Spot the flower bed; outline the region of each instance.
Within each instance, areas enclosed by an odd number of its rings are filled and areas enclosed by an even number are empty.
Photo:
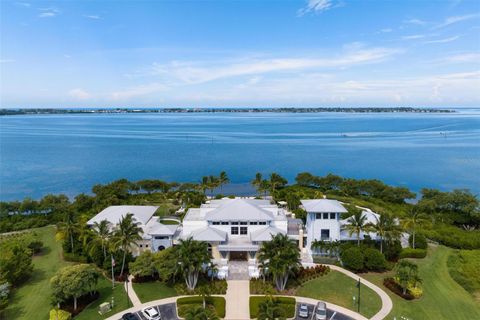
[[[415,296],[409,292],[408,287],[406,294],[403,294],[403,290],[401,286],[396,282],[394,278],[385,278],[383,283],[385,287],[386,287],[396,294],[403,298],[407,300],[411,300],[415,299]]]

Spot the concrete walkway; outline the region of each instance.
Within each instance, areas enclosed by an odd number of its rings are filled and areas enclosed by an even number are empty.
[[[129,281],[125,284],[124,283],[124,288],[128,294],[129,298],[133,305],[133,307],[138,307],[142,305],[142,304],[135,291],[132,284],[133,276],[130,275],[128,278]],[[128,289],[127,291],[127,287],[128,285]]]
[[[226,302],[226,314],[225,319],[231,319],[235,320],[244,319],[250,319],[249,302],[250,293],[248,280],[227,280],[228,288],[225,296]]]

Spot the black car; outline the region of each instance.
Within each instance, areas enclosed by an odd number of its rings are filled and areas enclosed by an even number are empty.
[[[127,313],[123,315],[121,319],[122,320],[138,320],[138,318],[132,313]]]

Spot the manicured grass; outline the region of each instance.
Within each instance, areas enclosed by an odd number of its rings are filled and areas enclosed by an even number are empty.
[[[296,300],[290,297],[273,297],[280,303],[280,307],[283,308],[286,318],[292,318],[295,316]],[[259,304],[263,302],[268,298],[265,296],[254,296],[249,298],[249,302],[250,314],[250,318],[253,319],[257,318],[259,310]]]
[[[353,304],[353,296],[357,297],[358,295],[357,281],[337,271],[332,270],[327,274],[323,276],[307,282],[297,289],[296,295],[301,296],[308,297],[333,303],[355,311],[357,310],[357,306]],[[377,313],[381,307],[381,299],[374,291],[364,285],[361,285],[361,304],[360,313],[366,317],[370,317]]]
[[[178,225],[179,223],[178,221],[165,219],[161,219],[160,222],[165,225]]]
[[[200,296],[194,296],[190,297],[186,297],[177,299],[178,316],[183,318],[187,309],[198,306],[203,306],[203,298]],[[225,318],[225,307],[226,303],[225,298],[221,297],[207,297],[206,302],[207,306],[213,307],[217,315],[221,318]]]
[[[159,281],[155,282],[133,283],[133,287],[138,297],[141,301],[143,303],[154,300],[162,299],[165,298],[175,296],[177,295],[175,289],[166,285],[162,282]]]
[[[423,281],[423,295],[419,300],[407,301],[399,297],[383,286],[383,279],[394,273],[382,274],[369,273],[362,276],[385,290],[390,296],[393,302],[394,306],[392,311],[386,319],[400,319],[401,316],[411,319],[430,319],[434,320],[449,319],[480,319],[480,303],[476,302],[472,296],[450,277],[447,266],[448,257],[452,254],[454,250],[443,246],[430,246],[427,257],[423,259],[410,259],[419,266],[419,274]]]
[[[97,289],[100,293],[100,297],[86,308],[73,319],[81,320],[100,319],[107,318],[115,314],[132,306],[131,302],[127,300],[127,296],[122,283],[116,283],[114,288],[112,292],[112,285],[111,280],[105,278],[101,278],[98,283]],[[109,312],[103,316],[98,313],[98,308],[101,303],[106,302],[111,302],[113,295],[114,301],[114,308]]]
[[[51,226],[47,226],[40,228],[32,229],[28,231],[35,231],[39,238],[43,242],[44,246],[41,254],[33,258],[34,269],[30,278],[22,285],[14,291],[8,307],[5,311],[5,319],[48,319],[51,307],[51,297],[50,278],[53,277],[57,270],[72,263],[65,262],[62,258],[62,250],[61,243],[55,240],[56,227]]]
[[[480,250],[457,250],[449,256],[447,263],[450,276],[466,290],[471,293],[478,303],[480,303]]]

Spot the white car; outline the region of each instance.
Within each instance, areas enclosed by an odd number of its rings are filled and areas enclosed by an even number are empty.
[[[147,307],[149,308],[144,308],[142,311],[143,315],[149,320],[160,320],[161,318],[160,314],[159,313],[156,308],[152,307]]]
[[[309,314],[308,310],[308,306],[305,304],[300,304],[298,311],[298,316],[302,318],[308,318]]]
[[[316,320],[326,320],[327,318],[327,310],[326,303],[321,301],[319,302],[318,302],[316,307],[315,310],[315,316]]]

